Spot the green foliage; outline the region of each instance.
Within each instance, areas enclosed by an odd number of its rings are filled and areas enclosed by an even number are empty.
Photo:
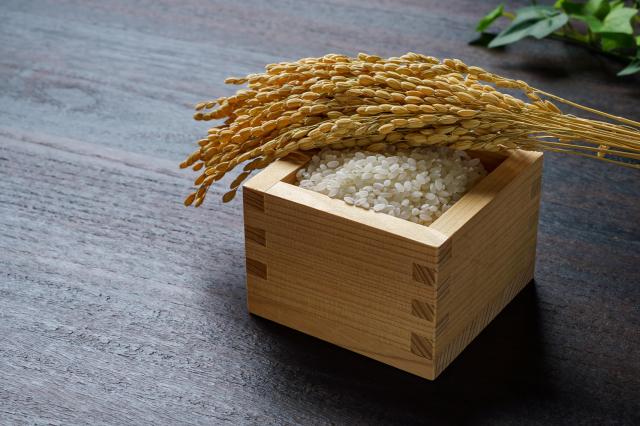
[[[605,52],[614,51],[621,50],[619,51],[625,50],[636,49],[635,39],[632,35],[621,33],[611,32],[609,33],[604,33],[600,34],[601,38],[600,43],[601,47]]]
[[[640,71],[640,58],[636,57],[627,67],[620,71],[617,75],[620,76],[628,75],[636,73]]]
[[[518,41],[526,37],[542,38],[549,37],[565,40],[586,46],[590,49],[624,61],[629,65],[617,74],[626,75],[640,72],[640,36],[636,28],[640,18],[638,11],[640,1],[626,2],[622,0],[589,0],[585,2],[557,0],[553,6],[535,4],[518,9],[513,13],[505,11],[504,5],[500,4],[478,22],[476,29],[482,35],[471,43],[492,48],[504,46]],[[484,32],[502,17],[510,19],[509,25],[497,34]]]
[[[497,19],[503,15],[504,11],[504,5],[500,3],[500,5],[483,17],[478,23],[476,27],[476,32],[482,32],[486,29]]]
[[[530,6],[518,10],[516,16],[508,27],[498,34],[496,38],[489,43],[488,47],[496,47],[510,44],[528,36],[532,36],[539,39],[546,37],[550,34],[562,27],[568,22],[568,16],[567,14],[552,7],[540,6]]]

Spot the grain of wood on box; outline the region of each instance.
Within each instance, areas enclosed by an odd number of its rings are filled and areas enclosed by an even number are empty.
[[[542,157],[539,153],[515,151],[504,155],[476,154],[491,172],[450,209],[429,227],[387,215],[352,207],[343,202],[293,185],[295,172],[308,161],[307,157],[297,155],[275,162],[243,186],[247,274],[247,299],[250,312],[425,378],[434,379],[533,277]]]

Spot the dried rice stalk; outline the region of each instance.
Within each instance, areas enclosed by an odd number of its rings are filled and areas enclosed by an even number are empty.
[[[385,150],[390,144],[402,148],[431,145],[448,146],[455,149],[496,151],[510,149],[543,150],[591,157],[629,167],[640,168],[640,123],[594,110],[531,87],[525,82],[502,77],[454,59],[442,60],[414,53],[386,59],[361,53],[355,58],[333,54],[318,58],[306,58],[295,62],[266,65],[266,73],[248,75],[243,78],[229,78],[225,82],[231,84],[248,84],[248,89],[238,90],[235,95],[197,104],[194,119],[199,120],[225,119],[224,124],[210,128],[207,138],[198,141],[200,147],[181,164],[182,169],[191,166],[196,171],[204,169],[195,182],[197,189],[186,198],[185,204],[199,206],[211,185],[241,163],[250,160],[223,197],[224,202],[230,201],[243,181],[252,171],[264,168],[272,162],[293,152],[330,146],[335,149],[358,146],[373,152]],[[562,113],[552,100],[601,116],[613,122],[586,119]],[[525,102],[495,89],[519,89],[531,102]]]

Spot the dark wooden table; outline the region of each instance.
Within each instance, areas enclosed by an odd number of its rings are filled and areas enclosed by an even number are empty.
[[[640,420],[640,173],[585,159],[546,156],[536,278],[435,382],[429,382],[247,314],[245,306],[241,202],[219,205],[217,191],[201,209],[185,209],[181,203],[194,175],[176,168],[208,126],[191,120],[193,103],[232,91],[221,83],[226,76],[258,71],[266,63],[334,52],[394,55],[412,51],[462,59],[585,104],[638,120],[639,78],[614,78],[619,65],[555,41],[527,41],[501,52],[468,46],[475,22],[494,2],[405,0],[253,1],[154,1],[4,0],[0,6],[0,423],[259,424],[384,424],[388,423],[557,424],[638,424]]]

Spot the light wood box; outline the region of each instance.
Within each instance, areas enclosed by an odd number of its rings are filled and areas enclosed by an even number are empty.
[[[490,173],[480,181],[449,210],[428,227],[383,214],[361,209],[294,185],[296,172],[310,157],[296,155],[273,163],[245,184],[243,194],[245,229],[248,309],[252,313],[425,378],[435,379],[532,278],[534,270],[542,164],[542,153],[514,151],[507,154],[476,153]]]

